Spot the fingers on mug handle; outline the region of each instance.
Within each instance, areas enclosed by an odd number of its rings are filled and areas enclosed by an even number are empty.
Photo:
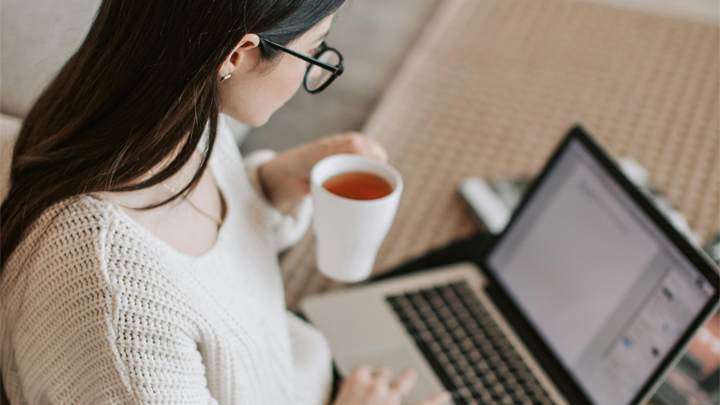
[[[388,159],[388,156],[386,151],[379,143],[372,141],[371,146],[373,153],[381,162],[386,163]]]
[[[348,133],[346,138],[348,142],[347,146],[350,153],[355,153],[372,157],[382,162],[387,162],[387,153],[383,147],[378,142],[359,133]]]

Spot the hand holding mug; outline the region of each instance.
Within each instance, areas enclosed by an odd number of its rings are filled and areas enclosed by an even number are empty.
[[[274,159],[260,167],[259,174],[263,187],[270,202],[281,211],[286,212],[299,200],[310,192],[310,173],[315,164],[326,157],[337,154],[356,154],[383,162],[387,161],[387,154],[383,147],[375,141],[358,133],[351,132],[328,137],[281,152]]]

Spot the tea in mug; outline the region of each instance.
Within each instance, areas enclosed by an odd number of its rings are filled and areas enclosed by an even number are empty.
[[[346,198],[360,200],[371,200],[381,198],[390,194],[393,190],[390,184],[383,178],[374,174],[363,172],[347,172],[332,177],[323,183],[323,187],[334,194]]]

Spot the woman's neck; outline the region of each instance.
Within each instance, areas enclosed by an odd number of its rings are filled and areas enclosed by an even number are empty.
[[[122,206],[139,208],[152,206],[162,203],[175,194],[173,191],[179,191],[192,181],[192,179],[199,167],[201,162],[201,157],[197,151],[186,164],[175,174],[162,182],[151,187],[127,192],[103,192],[102,195],[108,200]],[[162,164],[139,178],[137,182],[145,181],[160,171],[164,164]]]
[[[146,210],[134,209],[155,205],[165,201],[187,185],[191,180],[201,162],[201,157],[197,153],[181,171],[161,184],[145,189],[120,193],[103,193],[104,199],[120,206],[125,213],[168,245],[184,255],[197,256],[207,252],[214,245],[220,225],[226,214],[226,204],[209,170],[204,171],[195,189],[188,195],[157,208]]]

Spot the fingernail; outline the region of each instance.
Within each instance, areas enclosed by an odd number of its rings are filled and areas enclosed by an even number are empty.
[[[383,158],[387,155],[386,154],[382,147],[378,145],[373,145],[374,152],[376,156],[382,159]]]

